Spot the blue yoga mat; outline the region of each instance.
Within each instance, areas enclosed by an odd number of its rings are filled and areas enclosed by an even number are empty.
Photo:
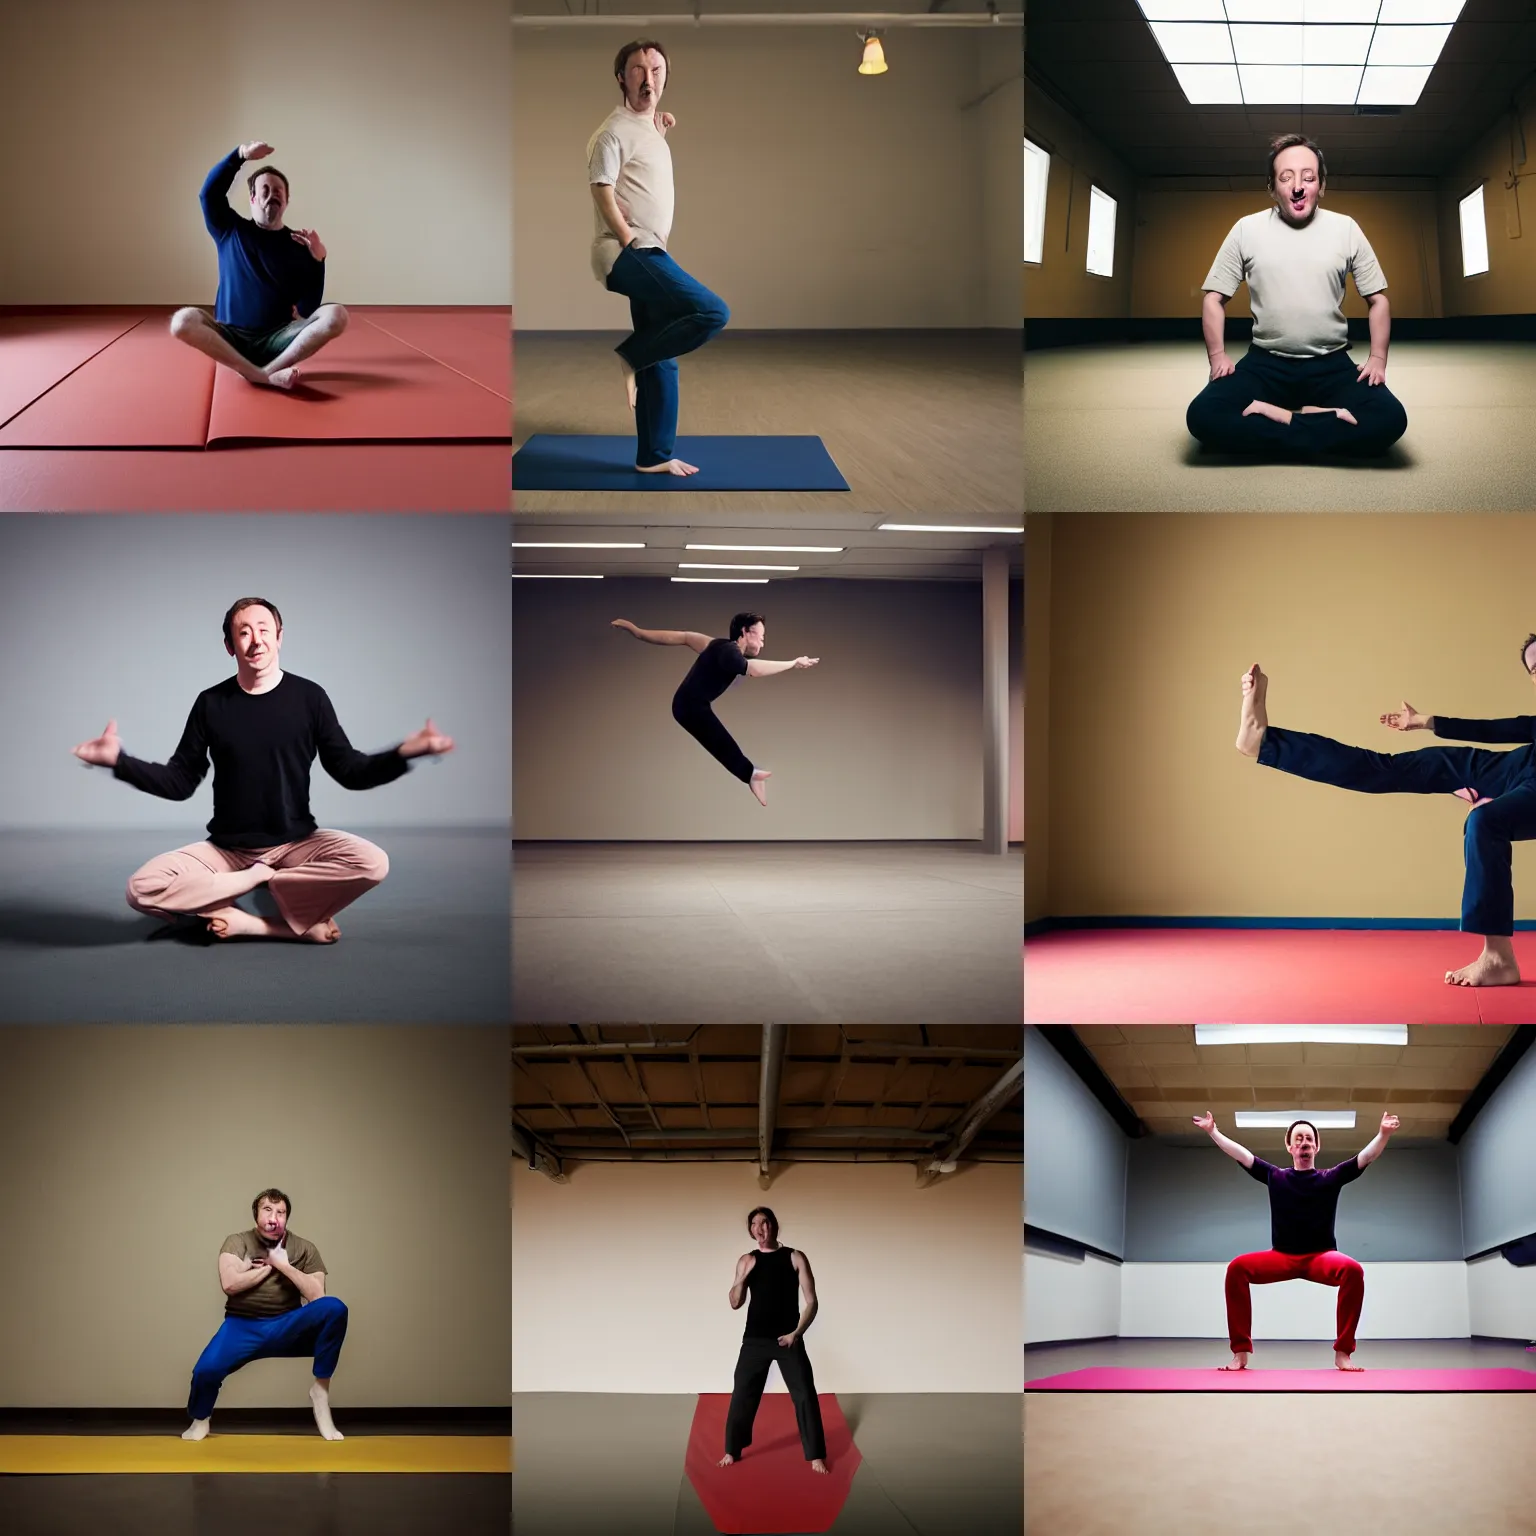
[[[534,434],[512,459],[513,491],[572,491],[595,492],[640,491],[846,491],[850,489],[818,436],[705,436],[677,438],[676,456],[701,468],[697,475],[683,476],[641,473],[634,469],[635,439],[631,436]]]

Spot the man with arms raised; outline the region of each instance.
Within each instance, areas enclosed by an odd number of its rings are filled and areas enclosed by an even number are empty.
[[[1293,1164],[1288,1171],[1266,1162],[1216,1129],[1213,1114],[1209,1112],[1192,1120],[1227,1155],[1242,1164],[1252,1177],[1268,1185],[1271,1211],[1272,1249],[1237,1256],[1227,1267],[1225,1289],[1232,1363],[1221,1370],[1245,1370],[1252,1350],[1250,1286],[1299,1278],[1338,1288],[1335,1364],[1342,1371],[1363,1370],[1352,1362],[1364,1289],[1363,1266],[1335,1248],[1334,1224],[1339,1192],[1381,1154],[1400,1123],[1396,1115],[1384,1113],[1377,1136],[1353,1158],[1324,1171],[1314,1167],[1321,1140],[1310,1121],[1296,1120],[1287,1130],[1285,1142]]]

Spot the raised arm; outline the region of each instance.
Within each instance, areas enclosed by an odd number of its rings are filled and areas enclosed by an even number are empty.
[[[1387,1113],[1383,1115],[1377,1135],[1357,1155],[1357,1163],[1363,1169],[1380,1156],[1385,1149],[1390,1138],[1400,1127],[1400,1120],[1395,1114]]]
[[[240,218],[229,206],[227,199],[228,192],[246,159],[248,151],[260,151],[262,157],[271,153],[271,148],[258,140],[250,144],[238,146],[209,171],[200,191],[199,198],[206,229],[215,240],[219,240],[238,224]]]
[[[1217,1146],[1227,1155],[1240,1163],[1245,1168],[1251,1168],[1255,1160],[1254,1154],[1249,1150],[1216,1129],[1213,1113],[1207,1112],[1202,1116],[1192,1117],[1194,1124],[1208,1135]]]
[[[650,644],[674,646],[686,645],[697,653],[702,653],[709,645],[709,637],[701,633],[675,630],[653,630],[643,629],[624,619],[611,620],[611,626],[626,631],[638,639]]]
[[[772,661],[754,657],[748,661],[746,675],[750,677],[765,677],[791,670],[813,667],[819,663],[819,659],[802,656],[792,661]]]

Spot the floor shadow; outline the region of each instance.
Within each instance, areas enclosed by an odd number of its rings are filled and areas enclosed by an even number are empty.
[[[72,949],[136,944],[148,937],[160,937],[159,930],[166,925],[148,916],[111,917],[95,912],[72,909],[35,907],[10,904],[0,906],[0,947],[6,946]]]
[[[1281,453],[1242,455],[1224,453],[1208,449],[1191,438],[1184,447],[1180,460],[1186,467],[1203,468],[1246,466],[1251,467],[1287,467],[1299,463],[1356,471],[1403,471],[1417,467],[1417,460],[1399,444],[1394,445],[1383,454],[1375,457],[1304,457],[1300,459]]]

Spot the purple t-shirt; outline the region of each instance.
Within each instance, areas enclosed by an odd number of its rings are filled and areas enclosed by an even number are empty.
[[[1282,1169],[1255,1156],[1248,1174],[1268,1186],[1271,1206],[1271,1248],[1285,1254],[1312,1254],[1335,1250],[1334,1220],[1341,1187],[1359,1177],[1363,1171],[1356,1157],[1326,1170],[1299,1171],[1289,1168]]]

